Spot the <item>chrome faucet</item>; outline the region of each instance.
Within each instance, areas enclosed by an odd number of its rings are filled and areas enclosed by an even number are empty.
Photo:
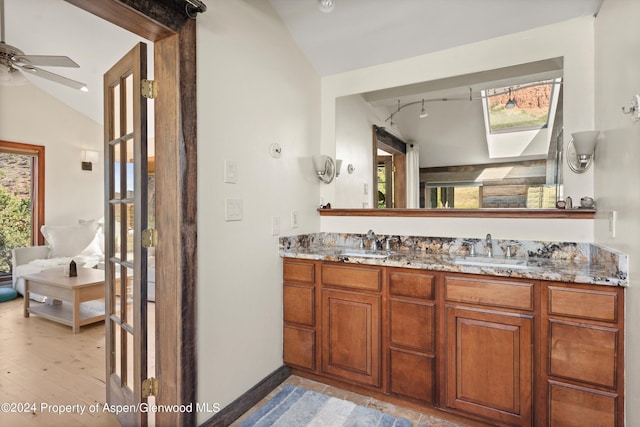
[[[488,233],[486,236],[485,244],[486,248],[486,256],[488,257],[492,257],[493,255],[492,241],[492,237],[491,234]]]
[[[377,239],[376,234],[372,231],[374,230],[369,230],[367,233],[366,237],[370,240],[370,249],[373,250],[377,250]]]

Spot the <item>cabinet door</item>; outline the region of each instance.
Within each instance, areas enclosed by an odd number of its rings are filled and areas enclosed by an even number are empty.
[[[533,322],[532,317],[514,313],[505,313],[451,306],[446,308],[446,345],[447,383],[446,402],[447,406],[498,421],[523,426],[532,424],[532,326]]]
[[[380,343],[381,328],[380,309],[380,296],[343,291],[322,290],[322,372],[347,380],[374,386],[380,386],[380,356],[381,352]]]

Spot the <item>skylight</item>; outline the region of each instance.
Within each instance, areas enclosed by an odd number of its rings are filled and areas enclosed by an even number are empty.
[[[497,133],[514,132],[546,128],[549,120],[553,94],[559,80],[551,79],[506,87],[486,89],[482,94],[486,106],[485,110],[489,127],[489,133],[493,134]]]

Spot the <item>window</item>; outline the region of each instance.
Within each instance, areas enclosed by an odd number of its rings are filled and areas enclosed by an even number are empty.
[[[425,198],[428,204],[420,207],[433,208],[457,208],[462,209],[479,208],[483,207],[481,202],[482,196],[482,187],[478,185],[462,183],[460,184],[435,184],[426,186],[425,191],[426,191]]]
[[[548,126],[551,102],[555,88],[560,83],[560,79],[553,79],[506,87],[488,89],[482,92],[485,104],[490,133],[512,132],[544,128]]]
[[[44,221],[44,147],[40,146],[19,143],[0,141],[0,282],[10,281],[12,272],[12,249],[16,247],[44,244],[44,240],[39,230]]]

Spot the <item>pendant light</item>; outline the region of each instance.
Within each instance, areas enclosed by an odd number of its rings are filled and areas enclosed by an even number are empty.
[[[516,107],[516,103],[512,96],[511,97],[512,90],[513,89],[509,88],[509,98],[506,104],[505,105],[505,109],[511,109],[515,107]]]
[[[422,101],[422,106],[419,117],[421,118],[425,118],[429,115],[427,111],[425,109],[424,104],[425,100],[423,98]]]

